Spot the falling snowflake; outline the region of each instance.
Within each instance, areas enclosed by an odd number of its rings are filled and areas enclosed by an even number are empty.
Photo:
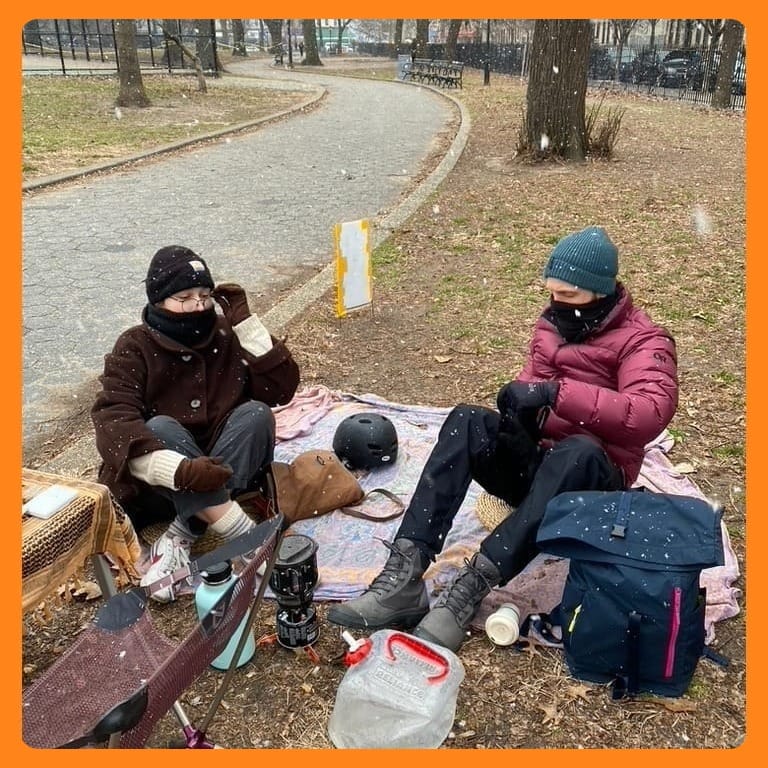
[[[713,230],[711,219],[701,205],[696,205],[692,212],[692,216],[694,231],[698,234],[703,236],[711,234]]]

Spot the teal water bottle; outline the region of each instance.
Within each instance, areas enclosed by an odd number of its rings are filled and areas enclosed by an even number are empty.
[[[195,593],[195,601],[198,619],[202,619],[230,586],[237,577],[233,575],[231,561],[226,561],[212,566],[200,573],[202,581]],[[221,654],[210,663],[212,667],[222,670],[228,670],[248,618],[244,617]],[[255,652],[255,643],[252,633],[249,633],[237,663],[238,667],[247,663],[253,656]]]

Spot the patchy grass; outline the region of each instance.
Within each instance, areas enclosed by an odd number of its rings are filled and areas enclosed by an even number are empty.
[[[292,91],[211,84],[206,94],[198,92],[196,78],[153,75],[143,79],[151,104],[148,108],[114,108],[119,84],[115,76],[31,76],[24,79],[22,97],[23,123],[23,174],[25,179],[82,168],[171,142],[192,138],[230,126],[275,114],[307,99],[307,91]]]

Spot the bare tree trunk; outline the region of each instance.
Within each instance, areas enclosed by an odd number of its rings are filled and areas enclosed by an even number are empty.
[[[449,61],[455,60],[457,39],[462,23],[465,21],[461,19],[451,19],[447,35],[445,50],[445,59]]]
[[[270,35],[270,52],[275,53],[277,52],[279,46],[282,46],[283,42],[283,37],[282,33],[283,23],[283,19],[265,19],[263,20],[269,31]]]
[[[353,19],[337,19],[338,27],[338,37],[337,44],[338,48],[337,52],[340,56],[342,54],[343,40],[343,33],[352,20]]]
[[[741,47],[743,39],[743,26],[739,21],[732,19],[726,19],[722,35],[722,41],[721,58],[719,64],[716,83],[712,101],[712,107],[720,109],[729,109],[731,104],[731,87],[737,55]]]
[[[651,31],[649,43],[649,48],[654,50],[655,46],[655,37],[656,27],[659,19],[648,19]]]
[[[426,58],[427,54],[428,32],[430,23],[430,19],[416,19],[416,35],[414,41],[415,56],[419,58]]]
[[[584,160],[587,139],[586,132],[585,107],[589,53],[591,38],[591,25],[589,20],[535,20],[527,95],[525,130],[522,152],[536,159],[542,159],[553,156],[572,161]]]
[[[304,58],[301,63],[305,65],[322,66],[323,64],[319,56],[315,20],[313,19],[302,19],[302,29],[305,49],[304,54]]]
[[[683,46],[681,46],[685,48],[689,48],[693,45],[692,37],[693,39],[694,24],[694,20],[690,19],[684,20],[684,31]]]
[[[232,56],[248,57],[247,48],[245,42],[245,33],[244,24],[242,19],[231,19],[232,26],[233,40]]]
[[[196,19],[196,41],[195,48],[201,68],[205,71],[212,71],[217,74],[219,68],[215,59],[215,54],[212,39],[212,20],[208,19]]]
[[[403,28],[403,19],[396,19],[395,26],[394,39],[394,43],[396,49],[402,44]]]
[[[136,44],[136,31],[135,20],[129,19],[114,19],[118,57],[119,90],[116,102],[116,106],[129,107],[146,107],[151,104],[146,94],[143,83]]]

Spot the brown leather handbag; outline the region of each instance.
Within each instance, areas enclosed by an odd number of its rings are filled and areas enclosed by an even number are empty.
[[[401,499],[386,489],[378,488],[365,492],[354,475],[346,468],[333,451],[312,450],[297,455],[291,463],[273,462],[272,469],[277,489],[279,509],[289,523],[322,515],[337,509],[352,516],[374,521],[388,521],[401,515],[405,509]],[[372,515],[355,508],[374,494],[381,494],[393,501],[398,510],[388,515]]]

